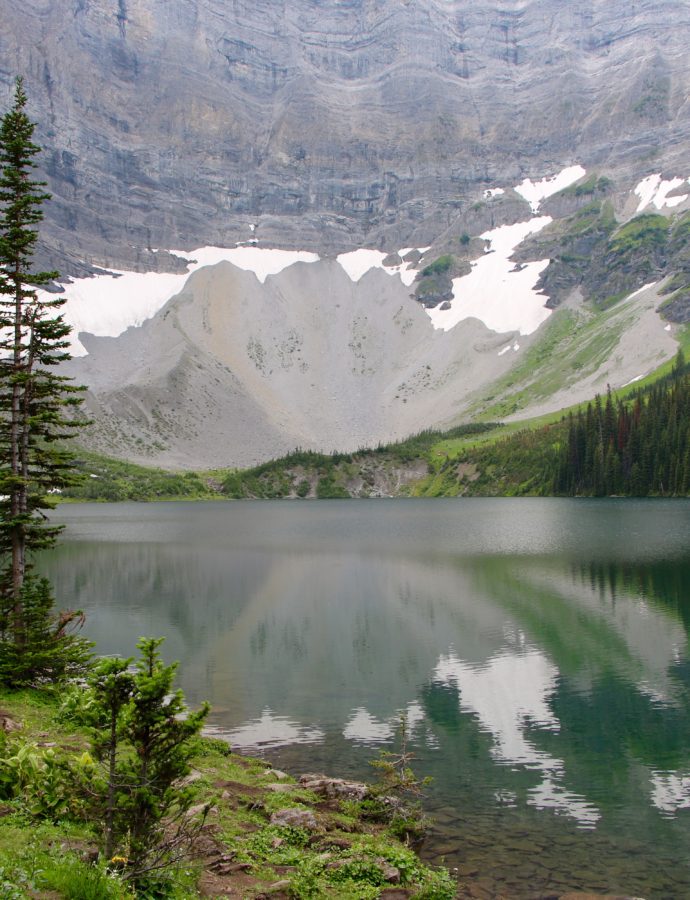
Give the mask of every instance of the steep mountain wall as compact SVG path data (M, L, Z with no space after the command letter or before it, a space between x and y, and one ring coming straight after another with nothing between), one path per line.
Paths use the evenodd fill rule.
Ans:
M328 0L24 0L0 0L0 96L8 99L14 74L25 75L53 200L43 237L51 259L73 274L85 262L145 268L172 267L173 261L146 248L232 244L250 236L248 225L258 225L255 237L265 244L329 251L365 245L387 248L430 242L453 221L471 213L486 187L551 173L574 161L610 174L623 187L653 170L684 171L690 130L689 5L679 0L583 0L565 5L559 0Z

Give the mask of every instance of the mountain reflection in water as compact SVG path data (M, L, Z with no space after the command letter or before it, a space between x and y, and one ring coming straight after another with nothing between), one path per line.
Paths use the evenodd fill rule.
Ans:
M44 563L62 603L86 610L89 633L101 652L131 655L139 634L166 635L166 657L180 660L180 680L190 702L212 701L214 728L237 747L267 754L278 764L370 778L369 761L381 747L392 747L401 713L405 715L418 774L434 776L428 802L439 823L428 853L482 872L490 852L493 890L520 897L523 882L534 892L562 889L636 893L649 898L690 895L690 870L686 850L690 832L690 591L690 503L679 501L460 500L442 501L116 505L109 507L61 507L56 515L68 524L64 542Z

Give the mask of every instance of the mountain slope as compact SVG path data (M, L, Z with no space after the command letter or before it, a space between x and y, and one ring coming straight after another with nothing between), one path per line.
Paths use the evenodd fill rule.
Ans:
M511 336L497 335L472 318L448 332L433 330L424 309L409 300L409 290L397 279L375 269L353 282L334 260L314 263L298 263L261 284L255 276L226 262L194 272L183 290L149 321L117 338L82 337L89 355L71 361L69 372L90 385L89 413L96 420L88 434L89 446L137 460L155 460L157 464L205 467L255 464L298 447L350 450L407 435L430 425L456 419L477 389L510 369L510 359L497 353Z
M568 5L549 0L501 4L463 0L277 0L184 0L32 0L21 8L1 0L0 82L9 88L15 71L25 75L50 189L40 262L56 263L67 277L67 316L82 340L69 371L88 386L93 425L84 438L91 447L121 457L177 466L251 465L295 448L350 450L478 417L494 419L548 411L644 376L675 353L674 332L656 310L678 325L690 318L687 214L690 207L690 67L687 60L690 9L685 2L594 0Z
M136 461L188 468L254 465L298 448L347 451L400 439L428 427L446 427L480 414L493 419L553 410L635 380L675 354L677 344L655 310L659 300L655 287L640 291L604 314L576 308L559 309L545 326L529 334L493 331L472 315L446 331L433 328L427 311L410 299L409 290L399 278L373 268L354 282L335 260L294 264L263 282L226 261L199 269L155 317L117 337L80 336L89 354L72 360L67 371L90 388L86 407L94 424L82 435L89 448Z

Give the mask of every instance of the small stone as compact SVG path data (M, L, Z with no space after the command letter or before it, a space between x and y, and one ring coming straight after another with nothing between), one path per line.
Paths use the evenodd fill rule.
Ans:
M377 866L381 869L384 879L387 883L394 884L399 884L401 878L399 869L387 862L386 860L380 858L376 860Z
M188 809L185 814L185 818L190 819L199 817L208 818L212 816L218 815L218 809L210 804L201 803L193 806Z
M316 830L318 826L315 816L311 810L299 808L287 808L276 812L272 815L270 820L271 824L280 826L304 828L307 830Z
M352 848L352 841L343 838L333 837L327 837L321 840L317 838L319 849L325 849L348 850Z
M290 887L291 882L287 879L283 879L272 884L265 890L267 894L277 893L285 890Z
M278 793L290 793L293 789L293 785L289 784L276 783L272 784L265 785L266 789L273 792Z
M360 800L364 799L368 792L368 786L364 783L335 778L330 778L324 775L316 775L308 774L300 777L299 782L302 787L328 799L334 799L338 798Z
M274 769L268 769L264 774L265 776L275 778L281 780L291 777L286 773L282 771Z
M202 774L197 770L192 769L188 775L183 778L179 781L180 786L186 786L192 784L196 782L202 778Z
M4 713L0 713L0 730L1 730L7 733L20 730L22 726L8 715Z
M479 874L479 870L477 867L470 864L460 864L456 870L459 876L465 878L471 877L475 876Z

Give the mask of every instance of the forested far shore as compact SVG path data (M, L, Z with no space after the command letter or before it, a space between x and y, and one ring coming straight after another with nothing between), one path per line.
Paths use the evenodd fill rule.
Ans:
M561 417L523 426L482 423L462 424L448 431L426 430L405 440L355 452L327 454L298 449L284 457L244 470L218 470L211 472L168 472L88 453L78 454L77 465L84 477L63 491L63 500L128 501L224 499L344 499L355 498L473 496L690 496L690 368L680 350L671 370L647 386L615 394L611 390Z

